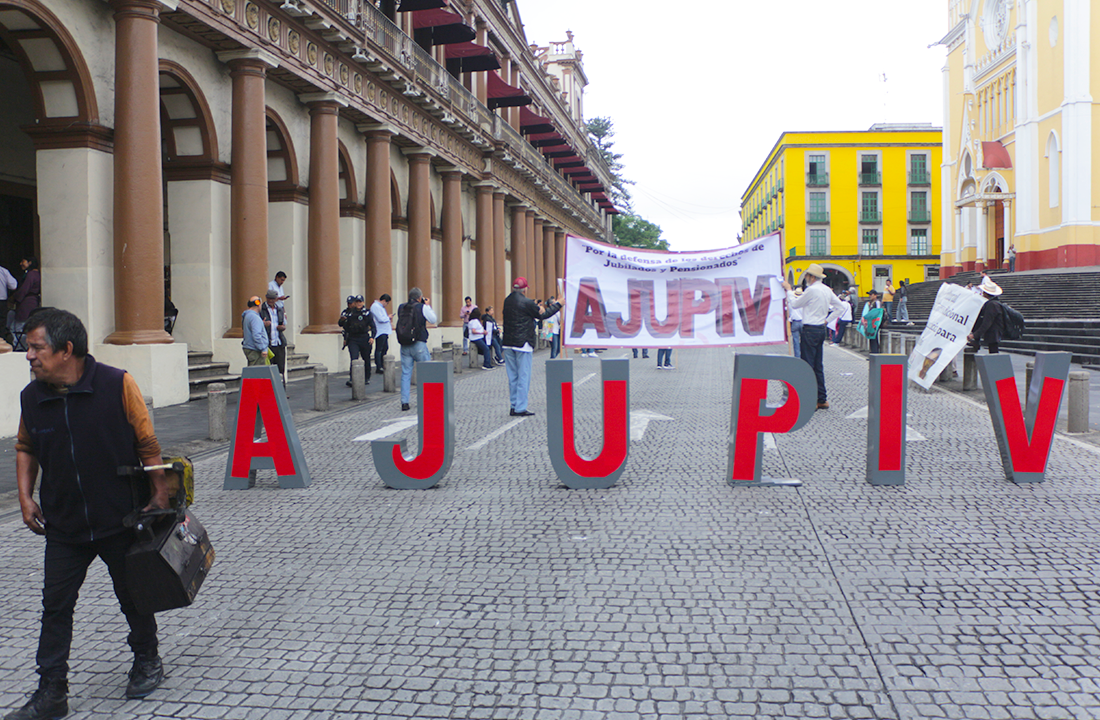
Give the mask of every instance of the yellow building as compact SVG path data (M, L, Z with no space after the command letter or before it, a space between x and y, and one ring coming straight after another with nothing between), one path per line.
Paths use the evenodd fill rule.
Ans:
M1093 99L1100 94L1100 55L1091 52L1094 39L1100 40L1100 0L948 0L949 32L940 42L949 49L944 74L944 116L942 185L944 236L941 261L945 276L964 270L1007 268L1007 249L1016 245L1016 270L1100 264L1100 184L1091 182L1100 162L1100 124L1093 122Z
M751 240L779 230L783 235L789 282L798 282L811 262L824 266L828 284L837 289L854 286L865 292L873 287L881 290L888 280L918 282L939 277L940 216L934 209L940 182L934 170L941 164L941 130L930 125L876 124L866 131L783 132L742 197L743 240Z

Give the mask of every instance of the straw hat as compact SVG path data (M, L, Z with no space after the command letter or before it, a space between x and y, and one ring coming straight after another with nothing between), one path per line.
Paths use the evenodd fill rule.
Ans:
M999 286L988 277L985 277L979 288L984 293L993 296L997 296L1001 295L1003 291L1001 287Z
M812 275L818 278L822 278L826 275L823 268L820 264L814 263L806 269L806 274Z
M796 298L797 297L801 296L804 292L802 288L798 286L793 292Z

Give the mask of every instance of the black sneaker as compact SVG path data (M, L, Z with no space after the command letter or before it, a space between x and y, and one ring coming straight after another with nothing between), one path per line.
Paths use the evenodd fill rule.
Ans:
M136 655L132 668L128 674L129 680L125 693L127 699L139 699L148 696L162 683L165 677L160 657L156 653L146 656Z
M63 678L40 678L38 689L34 692L27 703L18 710L12 712L5 716L4 720L55 720L63 717L68 714L67 695L67 680Z
M351 382L350 380L345 382L346 387L352 387L353 385L352 380Z
M410 409L410 405L407 403L402 403L401 408L402 411L407 411Z

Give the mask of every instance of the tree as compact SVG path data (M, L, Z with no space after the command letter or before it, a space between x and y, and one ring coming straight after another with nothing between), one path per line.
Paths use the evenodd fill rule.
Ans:
M663 250L669 250L669 242L661 237L662 230L659 226L636 215L628 213L623 214L614 215L612 221L612 229L618 245L639 248Z
M613 186L610 190L610 200L620 209L628 212L632 211L632 199L626 187L635 183L622 177L623 166L620 160L624 156L620 153L614 153L612 149L614 132L613 122L608 117L598 117L586 122L586 129L591 139L611 173Z

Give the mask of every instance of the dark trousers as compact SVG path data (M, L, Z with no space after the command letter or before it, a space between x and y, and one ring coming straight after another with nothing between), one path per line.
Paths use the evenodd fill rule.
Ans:
M0 338L14 346L14 339L7 325L7 301L3 299L0 303Z
M880 354L880 339L877 333L874 337L868 339L869 351L870 354Z
M840 344L843 341L846 329L850 321L838 320L836 331L833 338L833 342Z
M494 334L491 340L491 348L494 354L494 358L498 364L502 364L504 362L503 357L503 350L500 338Z
M989 354L999 354L999 340L987 340L986 344ZM979 352L981 345L981 339L976 339L968 344L972 347L975 353Z
M72 639L74 608L88 568L98 555L106 564L122 611L130 627L128 642L133 651L138 654L156 653L158 646L156 616L139 614L135 607L126 584L125 554L133 542L133 535L128 531L88 543L65 543L50 539L46 541L42 625L37 657L38 671L43 677L66 677L69 668L68 663Z
M384 371L384 359L388 351L388 343L389 333L375 337L375 347L374 358L376 371L380 376Z
M352 362L359 359L362 354L364 361L365 380L369 382L371 374L371 366L370 357L371 347L369 335L350 335L346 341Z
M801 358L812 366L817 379L818 393L817 403L824 403L827 399L823 366L823 347L828 330L825 325L811 325L803 324L801 330L801 341L800 346Z
M286 345L276 345L270 346L270 350L273 352L274 356L271 362L278 367L280 376L285 384L286 378L285 374L286 360Z

